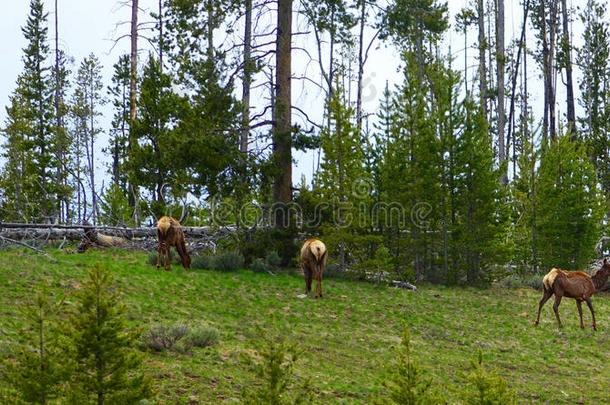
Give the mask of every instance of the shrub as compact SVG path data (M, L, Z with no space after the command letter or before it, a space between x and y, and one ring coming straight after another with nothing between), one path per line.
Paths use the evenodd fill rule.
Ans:
M498 281L497 283L500 287L508 289L531 288L538 290L542 290L542 280L543 276L539 274L531 274L526 276L511 275L504 278Z
M194 257L191 263L191 267L195 269L204 269L208 270L210 269L214 269L214 258L213 256L205 255L200 255L202 256L198 256Z
M274 267L278 267L281 263L281 258L277 252L275 251L271 251L265 256L265 260L267 264Z
M220 335L217 329L209 327L199 327L192 330L187 336L185 340L187 340L191 346L200 347L206 347L214 345L218 343Z
M188 334L189 330L186 325L176 325L172 326L162 325L153 325L147 332L142 335L142 342L145 347L152 349L156 351L161 351L165 349L172 349L178 341L182 339Z
M333 264L328 264L325 269L323 275L324 278L337 278L341 279L346 278L346 272L342 269L340 265L336 263L331 263Z
M500 287L507 289L515 289L522 288L524 283L523 282L522 278L515 274L513 274L499 280L497 283Z
M250 269L255 272L260 273L265 273L270 271L270 267L268 263L261 259L255 259L250 266Z
M523 280L523 283L528 287L538 290L542 290L542 286L543 275L541 274L532 274L534 275L525 276Z
M215 256L214 261L214 269L222 271L233 271L244 267L244 257L237 253L232 252L228 252Z

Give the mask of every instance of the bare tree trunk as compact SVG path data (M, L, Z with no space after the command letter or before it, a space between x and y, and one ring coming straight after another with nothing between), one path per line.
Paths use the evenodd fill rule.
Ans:
M358 133L360 134L362 129L362 87L363 83L364 57L363 53L364 51L364 30L366 22L366 0L360 0L361 2L360 16L359 39L358 69L357 84L357 104L356 108L357 122Z
M484 5L483 0L477 0L478 28L479 65L479 83L481 104L484 110L485 117L488 117L487 98L486 61L485 50L487 46L487 43L485 35L485 26Z
M89 175L89 179L91 187L91 194L92 208L91 212L93 225L97 225L97 204L95 188L95 163L94 138L95 134L94 115L94 102L93 98L94 93L91 89L90 98L90 133L89 135L90 139L87 139L88 146L87 147L87 152Z
M137 46L138 34L137 30L138 20L138 0L132 0L131 36L131 57L130 94L130 123L134 122L136 114L137 94L136 82L137 74L137 66L138 50Z
M162 0L159 0L158 4L159 24L159 61L160 71L163 72L163 52L164 48L163 37L163 7Z
M276 93L274 109L273 140L273 157L278 168L273 187L274 201L278 207L275 211L275 227L281 229L286 227L290 224L289 211L287 206L292 200L292 184L291 125L291 47L292 25L292 0L278 0L278 12L276 54Z
M54 104L56 119L56 140L57 148L56 153L58 160L56 171L57 180L56 180L58 185L63 185L63 174L64 156L62 136L61 134L62 124L60 109L60 73L59 68L58 21L58 0L55 0L54 4L55 14L55 95ZM64 211L63 191L58 196L58 222L61 222L65 220Z
M128 149L130 154L136 142L133 133L133 124L136 117L137 95L137 88L136 84L137 80L137 67L138 49L137 45L138 35L138 0L132 0L131 32L130 81L130 90L129 133L129 142ZM128 197L129 206L135 207L136 203L135 198L136 186L130 184L129 187L130 193ZM135 209L133 213L137 212ZM138 223L136 217L136 223Z
M543 136L546 141L548 136L552 140L556 138L555 101L555 92L553 80L554 76L555 42L557 11L557 0L550 0L550 4L543 0L539 5L539 9L541 24L541 33L543 50L543 66L545 89L545 105L543 123ZM547 13L547 7L549 12Z
M562 0L563 33L563 41L562 45L564 53L564 59L565 57L564 65L566 72L567 107L568 132L571 136L570 140L575 141L577 137L576 130L574 95L572 74L571 49L568 15L566 0Z
M214 26L215 22L214 9L214 0L208 0L207 4L208 14L207 34L208 46L207 52L208 56L208 59L210 62L214 60Z
M510 147L511 139L513 143L513 173L515 173L516 167L516 135L514 134L515 130L515 103L517 79L519 75L520 62L522 54L526 53L525 38L527 27L529 8L529 0L526 0L524 4L523 21L521 34L518 46L517 58L514 64L511 81L511 92L509 114L509 119L508 121L509 127L507 135L507 155Z
M250 100L250 96L252 77L252 62L251 58L252 34L252 0L245 0L245 21L244 44L244 70L242 96L243 109L242 130L239 149L242 154L246 155L248 151L248 147Z
M505 68L504 23L504 0L497 0L496 19L496 48L497 78L497 115L498 137L498 154L500 166L506 161L505 147L505 123L506 119L505 114L505 87L504 72ZM508 182L507 173L503 170L501 174L501 181L505 186Z

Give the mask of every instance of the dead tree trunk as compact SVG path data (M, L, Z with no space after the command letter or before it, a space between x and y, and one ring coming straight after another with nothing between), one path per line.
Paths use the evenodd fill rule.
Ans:
M562 54L564 59L563 63L566 73L566 78L567 114L568 132L572 141L575 141L577 137L576 131L575 108L572 72L571 53L571 49L568 14L566 0L562 0L563 33L562 48Z
M486 76L487 72L486 63L486 57L485 52L487 45L485 34L485 26L484 5L483 0L477 0L478 28L479 68L479 77L480 99L484 111L485 117L488 117L487 98L487 83Z
M504 72L505 68L504 23L504 0L497 0L496 21L496 48L497 78L497 114L498 136L498 155L500 166L506 161L505 147L505 123L506 119L505 114L505 87ZM506 169L502 169L501 180L505 186L508 182Z

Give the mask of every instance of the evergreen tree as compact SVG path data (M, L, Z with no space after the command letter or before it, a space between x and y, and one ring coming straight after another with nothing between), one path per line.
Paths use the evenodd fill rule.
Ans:
M264 329L259 327L258 334L260 338L256 352L256 358L250 358L251 366L257 378L257 384L252 388L242 389L242 403L250 405L265 404L274 405L311 403L312 394L307 381L303 387L295 387L294 366L301 353L296 343L289 340L279 329L274 318L271 316L271 325Z
M55 146L54 155L57 162L56 172L54 176L55 187L57 188L57 211L61 222L69 222L71 213L70 208L73 191L69 183L70 173L70 150L72 143L72 139L68 129L69 105L67 101L67 94L70 88L69 76L71 72L68 67L73 61L62 51L58 51L58 56L56 68L52 70L52 82L55 83L55 90L53 94L55 109L55 123L54 127L55 137Z
M513 181L511 190L513 205L513 215L510 234L510 238L514 243L513 262L517 265L520 272L531 269L535 272L538 268L538 255L536 249L536 219L537 211L535 195L536 191L536 167L539 160L540 152L535 145L533 133L528 130L530 123L521 123L523 133L521 134L519 158L517 162L518 166L518 175ZM521 118L527 120L527 117Z
M493 152L490 145L485 117L473 101L468 98L464 101L465 118L461 135L457 138L455 158L458 172L456 185L457 191L455 201L459 218L458 226L454 228L456 248L453 254L459 254L461 264L465 270L468 283L473 284L490 282L495 274L491 271L495 265L505 264L510 256L506 242L508 212L506 208L506 195L499 181L501 171L494 167Z
M537 216L537 244L542 270L554 267L569 269L584 268L595 255L595 248L600 236L600 224L607 207L601 196L596 177L595 168L586 155L583 145L579 142L570 142L569 136L561 136L543 153L536 178L536 193L535 200Z
M392 214L391 205L397 203L403 212L400 218L389 217L396 235L390 248L399 263L407 264L405 276L422 278L431 275L436 264L433 254L438 248L436 229L441 211L439 209L442 199L440 184L442 172L442 147L437 132L439 106L428 102L431 88L429 80L420 80L422 72L416 53L412 52L403 52L404 68L404 83L399 87L395 96L394 107L396 115L388 142L387 151L383 164L383 176L385 207L390 207L388 214Z
M130 183L145 188L152 198L152 210L157 218L166 214L166 201L168 190L177 193L183 193L189 187L184 184L186 179L184 173L180 179L180 173L179 158L177 154L176 140L171 128L175 126L177 112L175 108L181 106L183 100L176 96L171 90L171 78L162 72L159 63L151 55L144 69L140 86L140 97L138 101L139 114L137 119L133 121L132 138L136 142L132 145L129 165Z
M130 78L130 61L128 55L122 55L114 66L114 73L112 79L112 86L108 86L107 91L114 109L113 119L111 125L109 147L104 151L112 157L112 161L109 172L112 177L112 182L120 187L126 195L129 193L127 182L128 142L129 138L130 126L129 114L130 108L129 92Z
M143 374L140 369L142 358L133 347L137 337L137 332L127 330L125 319L125 307L120 301L120 295L115 289L112 275L98 265L89 272L88 279L84 282L81 290L75 293L76 301L76 309L69 319L67 334L74 349L75 370L70 383L70 402L81 404L85 403L110 404L118 403L125 404L134 403L151 395L151 380Z
M24 87L23 77L19 76L17 88L9 98L10 106L6 108L7 115L4 132L5 139L2 156L5 160L1 180L1 187L3 192L0 198L2 209L1 218L8 222L12 221L17 222L24 219L29 220L40 216L40 207L32 199L37 188L35 171L32 166L32 144L30 136L32 130L31 123L27 118L27 111L29 105L23 91Z
M102 132L99 121L102 114L101 108L105 103L105 99L102 94L103 85L101 77L101 68L98 58L93 54L89 54L81 63L77 72L76 82L71 104L71 113L73 121L73 137L74 141L72 150L73 160L72 165L73 179L77 193L77 217L79 222L92 220L95 225L99 216L99 210L95 182L96 160L96 140ZM87 190L91 199L87 200ZM91 211L87 212L90 206Z
M9 107L6 134L5 155L7 159L4 176L7 182L18 180L23 182L7 189L17 194L4 196L6 209L17 209L18 213L6 213L10 217L27 221L45 222L57 220L57 185L53 178L53 172L58 163L54 153L56 141L53 129L53 93L54 87L47 62L49 47L47 43L47 17L41 0L32 0L30 4L30 13L22 31L27 41L23 56L24 70L17 80L17 88L11 100L11 107ZM17 169L22 171L19 176L11 178ZM24 159L21 162L13 159ZM8 201L15 198L14 202Z
M508 383L494 371L487 371L483 364L483 357L481 349L479 348L477 361L471 361L471 372L467 377L467 384L461 392L461 396L464 404L473 405L513 405L517 403L515 392L508 387Z
M441 396L435 392L432 378L426 376L426 372L417 361L414 357L409 331L404 324L400 344L396 349L395 361L388 368L388 376L383 382L384 387L387 389L387 393L384 397L378 398L373 402L377 404L395 404L408 405L444 403Z
M68 377L69 363L60 348L59 341L59 335L56 330L57 322L56 317L64 300L54 302L45 285L36 294L33 300L22 310L27 326L22 329L21 337L26 341L14 349L15 361L4 359L3 364L2 377L18 391L21 399L29 403L44 404L58 398L60 390L58 385Z
M608 68L608 60L610 56L610 27L606 19L606 5L595 0L589 0L580 15L581 22L584 24L585 30L583 35L584 43L578 54L578 59L583 72L583 76L580 85L582 95L580 101L585 113L580 120L583 137L586 143L587 151L597 170L598 178L606 195L610 192L610 146L610 72Z
M368 210L370 206L371 198L370 175L365 172L365 159L364 150L355 121L355 112L345 98L345 91L338 85L333 92L327 106L328 122L329 126L323 128L320 137L321 147L324 154L324 159L316 176L316 185L315 193L319 202L324 202L328 209L322 212L322 231L331 252L336 252L343 269L348 264L360 265L369 255L367 238L361 238L362 234L369 230Z

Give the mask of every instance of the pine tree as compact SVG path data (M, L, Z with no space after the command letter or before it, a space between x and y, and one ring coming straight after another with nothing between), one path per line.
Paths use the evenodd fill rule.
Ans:
M520 272L524 273L528 270L538 271L538 255L536 249L536 216L538 211L536 205L536 168L539 161L540 152L536 147L533 132L529 131L528 117L522 117L523 122L521 124L522 132L519 144L520 150L518 161L518 175L513 181L511 189L513 206L513 215L510 233L510 238L514 243L513 262L517 265Z
M91 206L91 212L88 217L85 204L82 218L87 221L90 217L95 226L99 213L95 180L96 164L97 163L95 142L102 132L99 121L102 114L101 109L106 101L102 93L103 87L100 62L94 54L90 54L81 63L77 73L75 89L73 96L72 112L74 117L76 134L75 139L78 159L76 163L82 166L77 168L77 179L84 195L85 191L80 178L80 171L82 170L83 176L88 182ZM84 162L79 161L82 155Z
M536 178L536 193L535 200L537 215L537 249L540 256L541 268L546 269L553 267L569 269L584 268L595 255L595 248L600 236L600 225L607 206L601 197L597 183L595 168L586 155L583 145L579 142L570 142L569 136L562 135L543 152Z
M138 336L135 331L127 329L125 318L125 307L121 302L120 294L115 290L112 274L97 264L93 270L89 271L88 278L83 284L82 289L75 293L76 309L69 319L67 335L74 350L75 369L70 382L70 403L88 403L107 404L120 403L134 403L151 395L151 380L143 374L140 368L143 359L133 346Z
M27 116L28 103L23 91L24 82L21 76L18 81L18 87L9 98L10 106L6 108L7 115L4 132L5 139L2 156L5 160L1 180L1 185L3 192L0 197L2 206L1 218L8 222L14 221L16 222L25 219L29 220L40 216L40 207L32 199L36 186L36 176L32 168L32 144L29 138L32 128Z
M455 247L454 254L459 255L460 267L464 269L469 284L489 283L496 275L491 271L495 265L506 263L511 254L506 243L508 212L505 208L507 199L499 180L502 171L494 166L493 152L490 145L485 117L471 99L466 98L463 106L465 113L462 132L456 141L455 161L457 173L455 204L459 220L453 230Z
M580 15L581 22L585 25L585 30L583 35L584 43L578 54L578 60L583 71L583 75L580 85L582 95L580 101L585 113L580 119L581 131L587 147L587 151L597 170L598 178L606 195L610 192L610 161L608 157L610 150L610 92L610 72L606 63L610 57L610 27L606 19L606 5L599 3L595 0L589 0Z
M435 391L432 378L427 376L426 370L418 363L413 354L413 349L409 331L403 323L403 331L400 344L396 349L395 361L388 368L388 376L382 382L387 391L385 396L375 399L374 403L379 404L395 404L408 405L444 403L441 396Z
M130 108L129 94L130 76L130 63L128 55L122 55L114 66L114 73L112 79L112 86L108 86L108 94L111 98L110 100L114 108L114 113L111 125L109 147L104 151L112 157L112 161L109 171L112 177L112 182L120 187L127 196L129 192L127 181L128 174L127 171L128 153L129 155L128 145L130 126L129 114Z
M506 380L499 376L493 371L487 371L484 366L483 361L483 354L479 347L477 361L471 361L471 372L467 377L467 382L465 389L461 390L461 395L464 404L473 405L513 405L517 403L515 392L509 388Z
M322 231L330 251L335 251L343 268L352 263L360 264L368 252L366 238L359 237L368 229L367 211L371 201L370 175L365 171L365 159L364 150L355 121L355 111L346 100L344 90L338 85L333 92L327 107L327 126L322 129L320 137L321 147L324 154L324 159L316 176L316 185L315 193L319 202L323 202L329 208L324 214Z
M52 70L52 82L55 83L55 90L53 94L53 103L55 106L54 128L55 136L55 146L54 155L57 162L57 166L55 170L54 180L57 191L57 205L56 209L58 213L60 222L69 222L71 213L70 207L73 191L69 181L70 174L69 171L70 149L72 144L72 139L68 129L69 105L67 101L67 94L70 88L70 83L69 78L71 71L68 69L73 60L62 51L58 51L57 56L56 68Z
M175 140L170 127L176 121L177 109L184 102L171 91L171 78L162 72L158 61L151 56L144 70L140 86L139 111L138 118L133 121L132 136L134 143L131 148L129 165L130 183L142 187L147 190L152 198L152 210L157 217L165 215L168 192L183 193L188 186L184 185L185 173L179 181L180 168L184 167L181 163L176 150Z
M257 378L257 384L252 388L248 387L242 390L242 403L250 405L265 404L274 405L310 403L312 398L310 389L307 380L303 387L295 387L294 366L301 353L295 342L291 341L280 331L275 320L272 315L270 325L264 329L259 327L258 334L261 337L256 350L257 357L249 359L253 370Z
M16 194L4 196L6 208L16 208L18 213L7 213L12 217L21 220L41 222L56 221L58 217L57 206L57 185L53 178L53 172L58 163L54 153L56 141L53 128L53 92L54 88L47 60L49 52L47 41L47 17L41 0L32 0L30 4L30 14L22 31L28 43L23 52L24 71L18 78L16 91L12 97L6 132L7 140L5 146L7 161L4 178L8 181L19 180L23 182L14 186ZM16 170L21 170L21 175L11 178ZM12 159L25 159L20 162ZM18 201L10 202L13 197Z
M45 404L59 397L59 384L67 378L70 364L59 344L59 334L57 330L57 315L64 300L54 302L45 285L36 292L35 298L22 310L26 325L21 332L21 336L25 342L16 347L14 351L15 361L5 360L3 364L2 377L17 390L21 399L29 403Z

